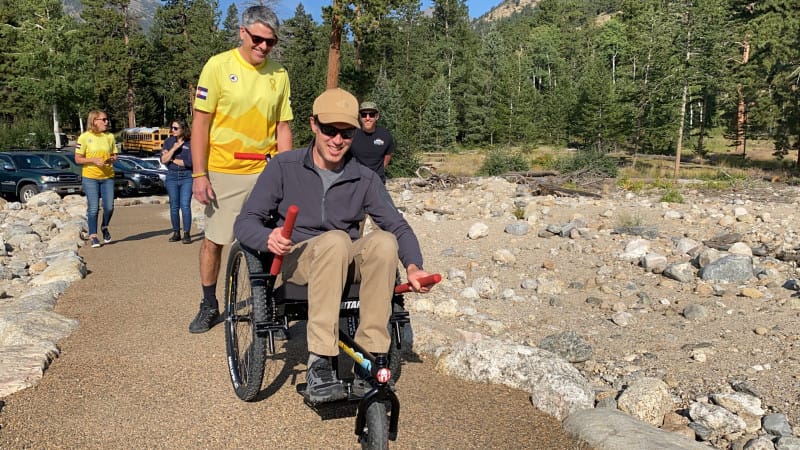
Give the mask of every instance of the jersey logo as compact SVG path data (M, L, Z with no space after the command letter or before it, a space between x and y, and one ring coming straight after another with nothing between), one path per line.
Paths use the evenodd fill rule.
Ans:
M235 74L230 74L229 76L229 80L234 83L236 83L238 80L238 76Z
M385 145L384 144L385 142L381 139L380 138L376 138L374 141L374 145L379 146Z
M200 86L199 85L196 91L196 98L203 100L206 100L207 98L208 93L208 89Z

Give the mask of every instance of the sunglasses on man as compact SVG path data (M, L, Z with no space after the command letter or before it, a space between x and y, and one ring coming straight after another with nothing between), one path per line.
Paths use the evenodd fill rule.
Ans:
M252 40L253 44L257 46L263 44L261 43L266 43L269 48L275 46L278 40L277 38L268 38L257 35L252 34L246 27L242 27Z
M332 125L322 123L317 120L316 122L320 132L326 136L333 138L338 134L342 135L342 139L352 139L355 133L356 128L339 129Z
M361 112L360 114L361 118L373 118L377 117L378 113L374 111L371 111L367 112Z

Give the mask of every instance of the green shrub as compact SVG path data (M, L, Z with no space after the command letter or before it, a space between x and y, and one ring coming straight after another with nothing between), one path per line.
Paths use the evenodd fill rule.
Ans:
M29 119L23 119L10 124L0 124L0 150L17 149L37 149L46 148L54 146L54 137L51 125L46 121L37 121Z
M399 145L393 154L389 164L386 168L386 172L387 178L392 178L413 177L417 169L420 165L417 155L412 152L407 146Z
M661 198L661 202L679 203L683 203L685 201L679 191L674 188L667 188Z
M478 170L477 174L481 176L495 176L510 172L521 171L527 171L530 167L526 159L523 155L503 149L489 150L489 152L481 167Z
M640 193L644 189L645 185L644 181L637 179L632 179L626 176L623 176L617 180L617 186L621 189L635 193Z
M618 172L618 166L617 161L607 156L605 153L594 151L581 150L576 152L572 156L557 160L555 164L555 168L563 173L573 172L585 169L594 169L612 178L616 177Z

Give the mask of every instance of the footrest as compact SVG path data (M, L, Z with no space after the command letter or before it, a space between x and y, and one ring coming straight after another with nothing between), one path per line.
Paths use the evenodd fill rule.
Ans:
M301 383L297 385L296 391L303 396L304 402L310 407L314 408L320 405L339 402L347 400L351 400L345 390L341 397L334 398L323 400L315 400L310 398L306 395L306 391L307 383Z

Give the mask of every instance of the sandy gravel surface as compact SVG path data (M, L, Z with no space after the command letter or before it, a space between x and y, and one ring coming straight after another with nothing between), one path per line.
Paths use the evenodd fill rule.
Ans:
M0 449L43 448L354 448L358 446L353 430L355 409L349 406L327 407L318 412L306 407L294 389L305 379L304 339L294 339L279 354L272 373L289 374L277 378L254 403L243 403L234 396L225 364L224 331L220 325L204 335L192 335L186 330L199 302L197 275L198 236L191 245L167 242L170 233L166 206L117 207L111 228L115 242L100 249L82 249L90 273L84 280L74 283L59 300L55 312L81 321L80 328L60 344L62 355L50 365L39 385L4 398L0 404ZM501 387L463 382L436 374L431 360L406 363L398 388L402 407L399 438L393 448L582 448L565 435L558 422L532 409L525 393Z

